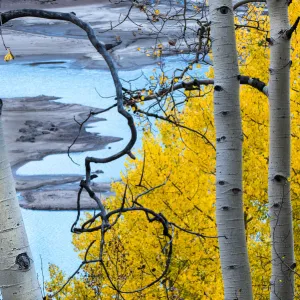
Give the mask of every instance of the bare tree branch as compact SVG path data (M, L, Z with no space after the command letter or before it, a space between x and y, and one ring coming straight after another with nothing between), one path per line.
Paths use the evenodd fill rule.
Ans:
M175 84L167 88L162 89L152 95L145 96L142 101L147 101L157 99L158 97L162 97L167 95L172 92L183 89L188 90L198 90L201 86L214 85L214 80L212 79L196 79L196 78L192 80L187 82L182 81L182 82ZM247 76L241 75L240 78L240 83L244 85L248 85L254 88L268 96L267 85L263 82L258 79L259 78L254 78ZM134 99L140 98L140 96L133 96L133 100ZM129 89L123 88L126 92L130 93Z
M87 23L78 18L74 13L64 13L31 9L24 9L20 10L12 10L1 14L2 25L11 20L24 17L35 17L40 18L61 20L70 22L85 30L90 41L99 54L101 54L108 66L113 79L116 91L116 96L118 112L124 117L126 118L131 131L131 138L127 145L118 153L106 158L102 158L87 157L85 161L86 169L86 182L89 186L91 169L90 167L90 163L107 163L117 159L124 155L129 154L133 157L130 152L137 139L137 134L133 119L133 117L123 108L123 96L122 85L119 78L117 68L110 54L107 50L108 47L103 43L99 41L92 27Z
M241 1L237 3L233 6L234 11L235 10L239 7L249 3L266 3L266 0L245 0Z
M287 39L291 39L293 32L296 31L297 28L300 20L300 17L298 17L295 22L291 27L289 30L287 30L285 34Z

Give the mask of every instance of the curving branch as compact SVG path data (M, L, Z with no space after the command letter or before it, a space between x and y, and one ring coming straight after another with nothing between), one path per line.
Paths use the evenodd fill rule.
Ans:
M170 87L162 89L155 93L154 94L145 96L142 101L147 101L156 99L159 97L163 97L175 91L183 89L188 90L196 90L200 89L201 86L214 85L214 80L212 79L196 79L196 78L192 80L187 82L182 81L182 82L172 85ZM267 96L268 96L268 90L267 86L264 82L257 78L253 78L248 76L241 75L240 78L240 84L244 85L248 85L256 89L261 92ZM140 95L132 97L134 100L140 98ZM129 90L125 88L123 88L124 91L130 94ZM138 95L140 92L139 90Z
M173 120L168 117L166 117L153 113L148 112L137 108L135 111L135 113L139 113L144 115L165 121L174 125L181 128L185 129L194 133L198 135L203 138L206 142L208 144L214 149L212 150L216 150L216 149L214 145L205 135L200 132L196 130L179 123Z
M241 6L242 6L249 3L266 3L266 0L243 0L239 2L234 5L233 8L235 10Z
M258 78L254 78L247 76L240 76L240 84L247 85L248 85L256 89L261 92L266 96L268 96L268 86L263 82L259 79Z
M86 252L84 260L81 264L62 286L59 291L52 295L52 297L56 295L63 290L70 281L85 264L93 263L97 262L100 263L113 289L117 292L121 294L130 294L140 292L152 286L160 281L168 273L171 262L172 255L173 249L173 234L170 233L170 229L172 229L172 227L165 217L161 213L157 213L150 209L141 206L137 207L129 207L131 208L124 207L126 194L126 187L121 207L106 214L107 220L112 217L116 215L116 220L109 227L103 221L101 225L91 228L85 228L86 224L90 225L101 215L99 214L95 216L83 224L80 228L75 228L75 222L72 228L72 232L77 233L101 231L100 257L96 260L87 260L87 254L89 250L94 242L91 243ZM162 226L162 233L168 240L168 241L162 251L166 258L164 269L160 276L156 278L148 284L136 290L126 291L121 290L117 287L113 281L109 272L104 262L103 255L105 242L104 237L107 230L111 228L117 221L122 213L135 212L135 211L144 212L146 216L149 223L155 222L159 222ZM168 248L168 250L164 254L164 249Z
M83 21L73 13L65 13L32 9L24 9L20 10L12 10L0 14L1 20L1 24L4 24L11 20L26 17L33 17L47 19L52 19L66 21L70 22L84 30L86 32L87 36L91 43L97 51L104 59L109 69L115 85L117 105L118 112L125 118L126 118L131 131L131 136L130 140L123 150L109 157L101 159L92 157L87 157L85 162L86 168L86 187L90 184L90 177L91 172L90 163L107 163L117 159L126 154L130 155L130 157L134 158L130 151L136 142L137 137L137 133L132 116L124 109L123 102L123 96L122 85L118 73L116 65L108 50L117 45L111 44L107 45L99 41L94 30L88 23Z
M94 263L100 263L105 273L113 288L119 293L129 294L141 291L157 283L168 273L171 261L174 228L186 233L205 238L215 238L191 231L168 221L162 214L154 211L142 206L137 200L141 197L164 185L165 183L146 190L135 198L131 207L126 207L126 198L127 184L125 189L120 208L106 213L105 208L100 199L91 188L91 180L94 178L91 175L91 163L108 163L117 159L125 155L135 158L131 152L137 138L137 134L132 115L124 109L124 105L131 105L131 100L135 101L141 100L139 92L130 91L123 88L118 73L117 68L108 50L109 50L121 43L105 44L99 41L92 27L87 23L78 18L74 13L64 13L31 9L23 9L9 11L4 13L0 13L1 24L4 24L11 20L26 17L32 17L65 21L72 23L86 32L87 36L91 43L97 51L104 59L110 71L114 82L116 93L116 103L103 111L91 112L83 122L77 122L79 126L79 135L83 124L87 122L91 116L96 115L113 108L117 107L119 113L127 120L131 133L131 137L128 143L122 150L115 154L105 158L86 157L85 161L86 175L86 179L81 181L77 199L77 217L71 229L72 233L82 233L99 231L101 235L99 260L88 260L87 257L89 252L95 241L92 242L88 247L83 261L74 273L54 296L58 294L70 281L84 265ZM157 222L161 224L164 237L168 240L165 247L163 248L163 252L166 256L166 261L162 274L149 284L137 290L131 291L122 291L115 285L104 262L103 255L104 255L105 233L117 223L121 215L130 212L145 212L148 222ZM200 90L201 85L213 85L215 80L209 79L201 80L195 79L189 82L173 83L168 87L160 90L153 95L146 96L142 101L152 100L163 97L172 92L180 89L191 90ZM76 227L80 217L80 202L83 189L89 194L89 195L98 205L100 212L88 220L79 227ZM246 76L239 76L240 83L249 85L268 96L268 90L266 84L257 79ZM149 116L165 120L187 130L193 131L201 136L214 148L214 146L203 134L169 119L153 113L147 113L141 110L136 111ZM202 47L202 40L206 31L207 36L207 44L209 39L209 29L201 28L197 52L197 56L195 62L198 62ZM235 5L235 9L242 5L252 2L266 2L264 1L253 1L249 0L239 2ZM123 90L131 96L130 100L124 99ZM98 225L92 226L98 217L102 222ZM189 66L182 71L181 77L189 70ZM73 143L69 148L69 151L78 138L77 136ZM142 186L143 173L139 185ZM209 48L208 44L204 48ZM226 238L226 236L220 236Z

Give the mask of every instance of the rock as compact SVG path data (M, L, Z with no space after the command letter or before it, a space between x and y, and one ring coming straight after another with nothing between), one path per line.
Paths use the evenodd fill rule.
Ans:
M95 174L103 174L105 172L102 170L97 170L96 169Z
M42 127L43 125L43 123L38 121L28 120L25 122L25 126L26 125L30 127Z
M27 133L28 131L28 129L26 128L23 128L19 129L19 132L23 133Z
M31 134L34 136L41 136L43 133L40 131L36 131Z
M42 130L42 134L49 134L52 133L48 130Z
M15 140L18 142L33 142L31 143L35 142L35 137L31 135L26 135L28 136L21 136Z

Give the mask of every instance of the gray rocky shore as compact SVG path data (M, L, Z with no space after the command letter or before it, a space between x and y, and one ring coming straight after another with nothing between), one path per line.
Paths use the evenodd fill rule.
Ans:
M96 110L95 108L74 104L65 104L53 101L58 98L43 96L39 96L32 98L25 98L3 99L3 114L2 118L3 122L6 141L12 168L16 181L16 188L20 195L20 205L25 208L54 210L63 209L76 209L76 204L77 192L80 180L83 178L83 174L74 175L32 176L18 176L15 171L27 162L34 160L40 160L49 154L67 153L69 147L77 136L79 131L79 127L74 118L79 122L85 119L91 110ZM91 133L86 130L89 125L94 122L105 122L104 118L92 118L83 126L80 136L75 144L72 148L72 152L82 152L102 149L109 144L122 140L118 137L101 136L95 133ZM94 186L95 191L103 193L106 196L110 194L110 188L109 183L102 183ZM87 209L91 209L95 208L95 203L84 193L83 198L82 208Z

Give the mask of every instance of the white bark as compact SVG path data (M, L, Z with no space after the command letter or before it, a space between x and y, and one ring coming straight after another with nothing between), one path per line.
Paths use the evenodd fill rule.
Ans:
M225 299L231 300L236 299L242 300L247 299L252 299L252 286L246 241L244 222L243 203L242 180L242 142L243 138L241 125L241 121L239 97L239 74L234 27L232 0L210 0L209 4L211 27L212 45L215 77L214 108L214 112L217 142L216 145L217 158L216 172L217 176L216 189L217 196L216 203L216 209L217 225L219 238L220 254L225 295Z
M1 116L0 117L0 287L3 300L35 300L42 299L41 292L39 287L36 273L23 222L21 212L15 190L14 182L8 157L4 139Z
M294 275L293 271L294 255L293 227L292 222L292 212L290 194L290 185L288 179L290 176L290 138L291 134L290 129L290 41L285 32L290 28L288 13L288 0L267 1L270 18L271 28L270 51L271 49L269 92L270 114L270 143L269 166L269 178L268 182L269 186L269 207L272 247L272 266L271 289L271 300L275 300L282 299L287 300L294 299Z

